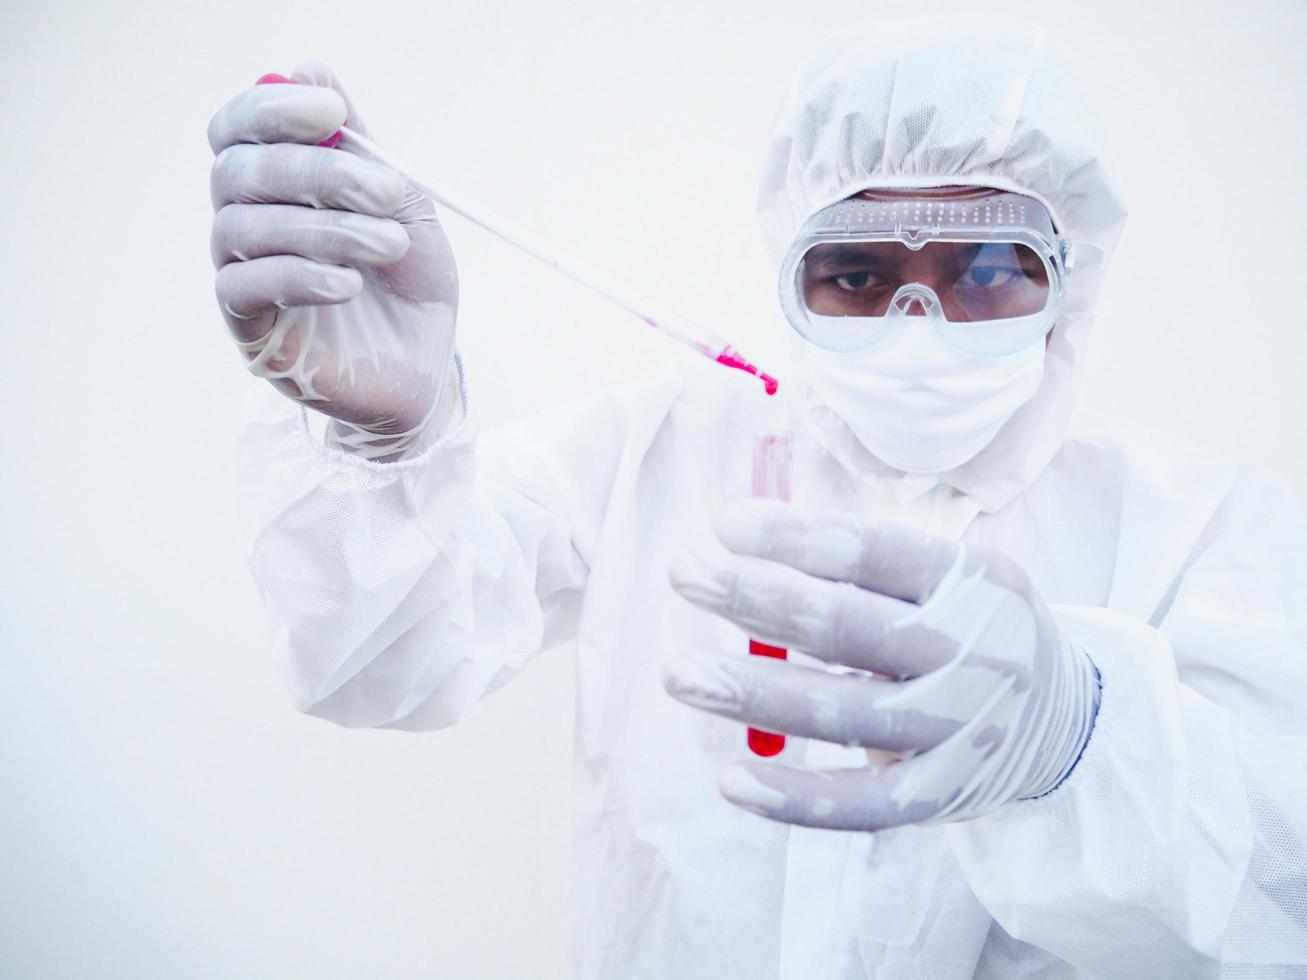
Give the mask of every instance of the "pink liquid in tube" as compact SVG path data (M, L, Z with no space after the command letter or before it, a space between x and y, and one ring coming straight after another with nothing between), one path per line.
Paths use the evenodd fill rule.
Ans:
M789 432L758 433L754 438L753 453L752 494L754 498L791 501L792 438ZM748 747L757 756L770 757L778 754L785 748L785 735L749 728L747 736ZM751 655L769 657L783 660L787 659L787 650L750 638L748 650Z

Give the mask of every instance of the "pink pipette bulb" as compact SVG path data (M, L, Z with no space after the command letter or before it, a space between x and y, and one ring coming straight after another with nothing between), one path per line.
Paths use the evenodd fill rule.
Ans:
M724 366L743 371L758 378L763 384L765 393L770 396L777 393L780 384L776 378L764 372L732 346L719 340L707 341L685 333L648 315L639 315L644 322L678 340L717 363Z
M274 84L299 84L293 80L277 73L268 73L257 79L255 85ZM343 137L343 133L339 130L326 139L316 144L317 146L335 149Z
M776 378L761 371L758 367L747 360L737 351L733 347L727 346L714 358L717 363L744 371L759 378L763 383L766 394L770 396L777 393L779 384Z

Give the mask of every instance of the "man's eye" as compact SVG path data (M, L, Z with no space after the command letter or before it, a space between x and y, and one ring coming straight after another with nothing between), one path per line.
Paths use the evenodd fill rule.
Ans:
M831 279L839 289L848 292L861 292L882 285L882 280L876 274L869 271L857 271L836 276Z
M1021 270L1003 266L989 265L987 266L972 266L965 271L959 280L962 285L990 289L998 288L1011 282L1022 275Z

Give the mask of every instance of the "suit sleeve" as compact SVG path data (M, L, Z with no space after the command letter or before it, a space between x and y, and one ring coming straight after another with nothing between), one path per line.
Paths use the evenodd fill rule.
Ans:
M537 653L573 638L588 575L589 560L621 457L630 407L607 396L577 403L510 427L479 444L467 400L446 433L415 458L387 464L363 460L324 446L309 430L304 412L270 390L254 393L254 411L238 447L239 494L249 562L265 604L277 668L297 709L348 727L433 729L455 724L480 700L519 672Z
M1015 803L979 820L947 828L953 848L975 893L1009 934L1053 953L1093 977L1282 977L1307 975L1307 525L1292 493L1273 480L1246 472L1233 484L1151 624L1103 609L1060 607L1055 610L1063 626L1099 666L1103 697L1096 725L1077 768L1057 790L1043 798Z

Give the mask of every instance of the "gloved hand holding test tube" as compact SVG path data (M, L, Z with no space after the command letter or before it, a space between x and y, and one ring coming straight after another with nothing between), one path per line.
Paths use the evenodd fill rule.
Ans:
M440 192L414 176L414 171L365 136L346 126L318 145L330 148L341 148L395 171L416 191L560 273L574 282L596 293L645 323L718 363L756 376L763 384L767 395L774 395L778 389L778 380L749 361L732 345L711 333L678 318L654 314L647 305L631 300L629 291L611 286L612 278L587 271L575 260L563 257L556 247L510 227L486 209L448 192ZM255 84L297 84L287 77L275 73L262 75Z

